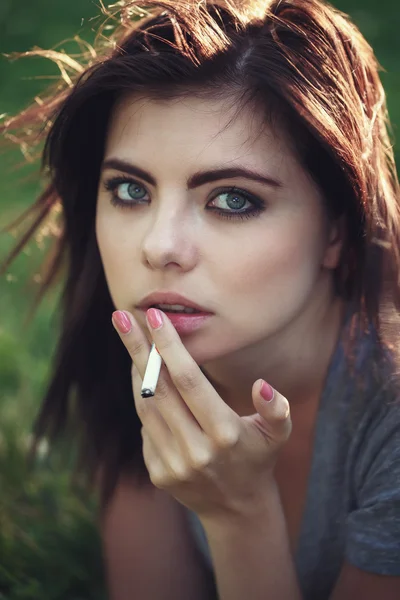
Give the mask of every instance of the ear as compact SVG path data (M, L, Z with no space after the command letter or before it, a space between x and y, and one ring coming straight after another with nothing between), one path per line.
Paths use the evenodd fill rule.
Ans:
M325 269L334 269L338 266L344 242L345 232L345 217L341 217L329 224L328 241L322 265Z

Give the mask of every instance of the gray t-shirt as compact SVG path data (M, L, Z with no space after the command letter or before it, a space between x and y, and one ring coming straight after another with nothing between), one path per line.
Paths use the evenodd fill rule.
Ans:
M377 347L373 332L365 336L357 354L354 370L350 370L342 342L338 344L331 362L320 403L314 436L314 448L298 547L294 560L304 600L328 600L339 574L344 559L362 570L384 575L400 576L400 403L389 383L388 370L382 366L376 368L375 352ZM209 567L213 568L206 535L195 512L187 511L194 537Z

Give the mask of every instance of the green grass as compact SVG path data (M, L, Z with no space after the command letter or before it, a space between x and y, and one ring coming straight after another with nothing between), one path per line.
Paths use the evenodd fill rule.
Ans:
M41 305L32 323L28 327L25 320L38 286L35 278L47 244L45 239L43 249L33 241L0 281L0 598L11 600L105 600L106 596L100 539L97 524L97 501L85 489L83 483L72 478L71 448L63 452L61 445L49 452L46 443L42 444L36 460L30 465L27 459L33 422L48 381L56 343L58 326L56 312L59 290L55 290ZM0 52L26 51L35 45L48 49L62 40L86 31L85 39L93 39L88 18L99 13L93 0L72 0L66 3L41 0L35 2L2 0L0 7ZM12 63L0 57L0 113L13 114L22 108L51 81L36 77L52 77L58 74L58 68L45 59L22 59ZM14 168L24 160L18 149L0 157L0 229L19 215L37 195L41 187L35 174L38 165L29 165L20 170ZM0 259L4 258L14 243L12 235L3 233L0 237ZM83 17L86 23L81 27Z
M30 254L20 257L9 271L9 281L2 279L0 287L0 400L0 597L9 600L101 600L106 597L99 535L96 524L97 506L96 499L90 496L80 481L72 481L72 471L71 449L64 453L61 445L50 453L45 441L41 444L36 460L30 465L27 459L31 438L32 424L48 379L57 335L55 313L58 297L58 289L43 303L30 327L24 326L24 319L35 290L25 291L29 263L35 266L43 253L31 243ZM8 244L3 238L0 248L2 256Z

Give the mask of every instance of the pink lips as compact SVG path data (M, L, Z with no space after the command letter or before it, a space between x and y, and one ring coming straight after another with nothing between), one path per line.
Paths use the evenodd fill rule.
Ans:
M177 304L182 305L189 308L192 308L202 313L207 314L213 314L202 306L189 299L182 295L175 292L163 291L157 291L159 292L154 292L144 297L141 302L136 307L145 310L149 308L158 304L163 304L172 305Z
M207 313L196 313L192 314L182 313L170 313L166 312L166 314L171 321L175 328L179 334L184 334L191 333L197 330L202 327L205 323L213 314Z
M203 313L205 312L191 314L187 313L181 313L169 312L164 310L163 312L166 314L172 323L179 335L183 335L191 333L203 327L208 319L214 315L211 313ZM147 309L144 310L142 309L145 314Z
M161 309L168 317L179 334L185 334L193 332L204 326L206 322L214 313L210 312L204 307L198 304L184 296L178 293L170 291L160 291L151 293L145 296L137 306L141 310L145 313L148 309L157 305L181 305L188 308L192 308L199 312L193 313L183 313L171 312Z

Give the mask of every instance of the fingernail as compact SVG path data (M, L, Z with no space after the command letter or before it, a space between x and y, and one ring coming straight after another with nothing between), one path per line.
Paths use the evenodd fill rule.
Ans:
M269 402L273 399L274 395L274 390L268 383L263 380L262 383L260 390L260 393L263 399Z
M151 308L147 310L146 315L149 325L154 329L158 329L162 327L163 323L162 314L158 309Z
M127 314L123 311L116 311L112 313L112 318L119 332L125 334L130 332L132 328L132 325L130 320Z

